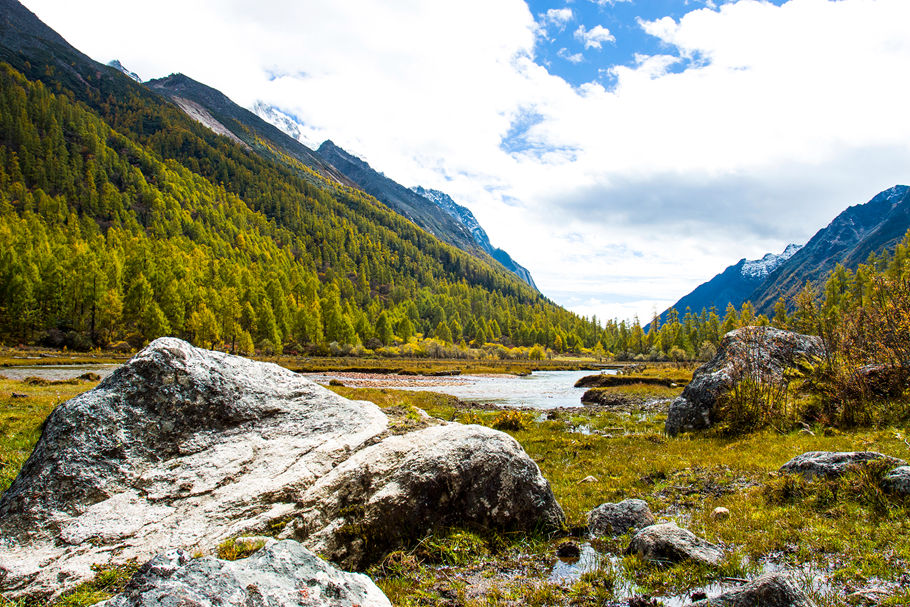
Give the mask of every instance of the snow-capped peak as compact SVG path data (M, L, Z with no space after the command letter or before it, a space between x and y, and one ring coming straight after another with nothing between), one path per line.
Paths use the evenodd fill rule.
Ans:
M130 78L135 81L141 83L142 81L140 77L136 73L129 70L118 60L114 60L110 61L107 65L112 68L116 69Z
M305 133L306 129L297 119L278 108L261 101L257 101L251 109L251 111L289 136L314 150L320 142L311 140Z
M746 260L743 265L741 272L743 276L754 277L762 277L767 275L802 248L802 245L794 244L789 244L782 253L777 255L769 253L758 260Z

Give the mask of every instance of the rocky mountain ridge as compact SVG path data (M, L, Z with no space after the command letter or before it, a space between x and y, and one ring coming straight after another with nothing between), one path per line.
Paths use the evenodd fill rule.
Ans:
M415 186L412 190L434 203L467 228L471 233L475 241L489 254L506 268L514 273L531 287L538 289L529 271L513 260L507 252L492 245L486 232L474 215L469 209L455 202L448 194L434 189L426 189L420 186Z
M852 270L866 261L870 254L879 254L894 247L910 229L910 186L896 185L878 194L866 203L851 206L842 212L825 227L820 230L804 245L789 244L780 255L768 254L759 260L741 260L679 299L673 306L681 315L687 308L697 314L704 308L715 307L721 315L728 304L738 307L745 301L751 301L757 312L772 315L774 305L779 298L790 299L808 281L820 283L839 263ZM666 310L660 317L662 321L666 316Z

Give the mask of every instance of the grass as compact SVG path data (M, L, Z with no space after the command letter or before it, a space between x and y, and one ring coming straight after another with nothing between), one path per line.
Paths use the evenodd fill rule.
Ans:
M0 495L7 489L32 451L40 435L40 429L44 420L57 405L93 387L97 382L62 383L46 385L33 385L25 382L0 378ZM14 393L25 397L13 397Z
M794 456L807 451L873 450L910 460L907 424L845 432L818 427L812 433L763 431L731 439L706 433L669 438L662 433L665 416L659 412L618 412L593 408L564 409L547 414L523 411L511 424L501 411L472 409L451 396L426 392L336 386L331 389L348 398L375 402L403 424L420 421L419 408L440 419L504 427L538 464L567 515L566 530L552 537L530 534L502 534L482 529L447 529L390 554L368 572L396 606L445 604L480 605L606 605L641 595L679 598L728 578L750 577L768 567L790 571L819 607L844 604L845 589L884 585L891 594L882 605L901 605L910 600L910 503L881 491L877 483L883 471L874 467L849 474L839 481L808 481L778 474L778 467ZM724 548L727 556L719 570L685 564L660 568L623 553L631 537L589 539L577 534L573 542L590 542L600 555L600 567L569 580L551 579L555 546L583 530L587 512L598 505L633 497L646 500L660 521L672 520ZM37 440L41 422L56 404L89 388L94 384L37 386L0 379L0 489L6 488ZM116 588L96 579L65 596L66 604L85 605ZM641 396L667 397L662 386L629 386L614 388ZM711 512L720 505L730 510L728 519L715 519ZM28 399L11 398L11 392L28 394Z
M478 550L472 554L487 571L508 570L522 552L530 564L511 580L490 584L485 595L465 598L466 605L499 605L517 599L529 605L597 604L594 595L605 605L609 596L681 596L727 577L740 578L756 575L764 566L791 570L819 607L844 604L844 589L884 583L894 595L883 604L902 604L900 585L910 582L905 572L910 568L910 502L883 493L876 484L882 470L852 473L840 481L809 482L777 474L778 467L794 456L807 451L873 450L910 460L910 449L903 439L909 427L869 428L846 432L815 427L815 434L765 431L731 439L699 433L669 439L662 432L665 416L659 413L620 413L582 409L559 412L552 419L525 413L520 429L508 430L538 464L567 515L567 529L584 527L587 512L600 504L634 497L645 499L659 520L672 520L724 548L729 556L718 571L684 564L669 568L654 567L622 554L630 538L593 541L602 554L613 554L611 564L600 572L613 583L593 593L584 579L555 585L546 579L555 545L566 538L496 538L501 548ZM431 604L459 591L451 577L466 574L472 567L448 565L443 576L438 565L415 550L405 555L414 560L404 571L373 571L395 605ZM464 408L451 398L404 391L384 390L380 400L383 405L411 402L437 417L494 426L500 412ZM371 391L346 389L346 396L372 401ZM729 519L715 519L711 514L718 505L730 509ZM667 397L660 386L646 386L658 396ZM614 389L644 392L644 388L626 386ZM579 482L592 475L596 482ZM581 595L594 602L578 602Z

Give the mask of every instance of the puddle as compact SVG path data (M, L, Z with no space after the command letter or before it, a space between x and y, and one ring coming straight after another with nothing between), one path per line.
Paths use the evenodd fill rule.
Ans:
M580 545L580 555L576 558L571 558L557 557L549 576L549 581L563 583L572 583L578 580L583 573L595 571L605 564L610 564L611 558L603 556L589 544L585 543Z

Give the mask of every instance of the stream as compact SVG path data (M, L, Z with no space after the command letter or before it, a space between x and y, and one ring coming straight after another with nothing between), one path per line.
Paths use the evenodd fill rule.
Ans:
M585 370L581 371L539 371L527 376L503 375L469 375L445 377L407 376L354 373L308 373L303 375L323 385L334 379L352 387L389 388L408 390L422 390L438 392L452 395L467 403L492 404L505 407L528 407L538 409L550 409L562 407L580 407L585 388L575 388L574 384L579 378L598 373L598 371ZM616 370L609 369L602 372L615 375Z

